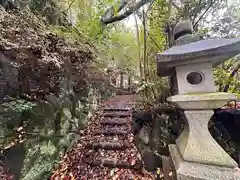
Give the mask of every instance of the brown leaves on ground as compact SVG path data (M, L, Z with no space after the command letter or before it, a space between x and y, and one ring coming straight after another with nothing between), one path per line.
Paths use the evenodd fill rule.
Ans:
M120 162L127 163L125 164L133 165L139 161L141 161L141 157L133 143L133 135L130 131L127 135L121 136L107 136L99 135L95 136L93 133L102 128L100 123L102 114L99 110L99 112L95 114L89 122L83 134L75 144L74 146L63 159L61 163L59 168L52 174L51 180L58 180L62 179L71 180L97 180L101 179L106 180L112 179L113 180L123 180L127 179L138 180L150 180L154 179L152 175L140 169L136 170L135 169L115 168L117 167L110 168L102 166L92 166L86 163L86 159L92 161L104 159L114 159ZM97 150L93 150L85 147L90 143L103 142L107 142L117 142L126 144L129 148L122 150L105 150L100 148ZM104 106L113 106L121 108L126 107L123 101L125 97L125 103L132 105L133 97L131 96L117 96L109 101L104 103ZM131 123L131 118L123 118Z
M18 70L18 90L22 93L28 94L32 99L43 99L45 94L52 93L58 96L60 89L59 84L64 77L71 78L74 89L77 91L88 84L88 73L87 71L90 63L92 62L93 56L92 52L88 48L83 49L75 44L70 42L51 33L50 32L44 22L29 12L25 11L17 12L19 11L11 12L7 12L0 8L0 52L10 63L12 67Z
M4 166L5 166L2 161L0 161L0 179L3 180L14 180L14 176L6 172L8 171L5 169L4 170Z

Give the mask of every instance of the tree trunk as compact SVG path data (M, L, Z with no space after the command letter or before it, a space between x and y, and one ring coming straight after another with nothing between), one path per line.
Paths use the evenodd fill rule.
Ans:
M147 40L146 25L146 17L145 17L146 15L144 9L143 10L143 19L142 23L143 23L144 39L144 76L146 83L148 79L147 76L148 78L147 65L148 67L147 62Z
M123 88L123 72L120 72L120 88Z
M140 48L141 47L139 33L139 28L137 22L136 14L134 14L135 22L137 37L138 47ZM139 67L140 76L143 77L142 67L141 62L141 54L140 49L138 49L138 53Z
M143 22L142 20L143 25L144 41L144 68L143 66L144 72L144 80L146 84L148 81L148 69L147 54L147 38L146 23L146 15L143 7L143 12L142 17L143 15ZM148 92L147 89L144 90L145 94L145 95L146 100L148 96Z
M130 88L131 84L131 76L128 76L128 88Z
M172 32L173 29L171 24L167 24L168 28L167 26L168 30L167 32L168 36L167 34L168 44L168 48L171 48L173 45L173 33L172 35L173 30ZM174 80L175 73L173 74L169 77L170 87L170 91L173 96L175 92L175 90L176 86L175 88L174 83L175 85Z
M172 25L170 21L171 21L172 9L173 1L171 0L169 0L168 7L168 15L167 30L167 42L168 42L166 46L168 46L168 48L172 47L173 43L173 29ZM174 80L175 82L174 75L176 74L174 74L169 77L170 87L171 94L174 95L176 90L174 89L176 88L175 85Z

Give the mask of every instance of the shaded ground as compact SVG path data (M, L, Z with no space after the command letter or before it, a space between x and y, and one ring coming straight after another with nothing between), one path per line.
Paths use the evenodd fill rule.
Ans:
M134 137L131 131L131 109L134 105L135 96L131 95L119 95L104 103L103 107L95 114L81 136L72 149L63 159L61 163L60 168L55 171L50 180L67 179L87 180L112 179L119 179L150 180L155 178L152 175L143 170L143 162L133 142Z

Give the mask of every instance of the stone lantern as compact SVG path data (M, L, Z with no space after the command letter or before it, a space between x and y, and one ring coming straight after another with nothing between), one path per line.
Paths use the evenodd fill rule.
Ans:
M182 21L175 27L174 36L177 45L157 55L157 67L159 76L174 76L173 80L177 90L177 94L167 99L170 102L174 104L179 108L183 110L187 121L183 131L176 141L176 145L170 145L169 148L173 162L176 171L177 179L182 180L217 180L240 179L240 174L237 163L224 151L212 137L208 130L208 122L213 114L213 110L221 107L228 102L237 98L234 94L217 92L214 84L212 68L220 64L234 56L240 53L240 38L231 39L197 40L192 34L192 24L188 21Z

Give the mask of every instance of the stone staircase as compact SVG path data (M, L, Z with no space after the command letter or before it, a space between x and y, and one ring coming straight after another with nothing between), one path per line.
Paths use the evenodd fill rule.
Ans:
M135 157L136 161L129 161L129 159L120 158L120 159L113 157L112 158L101 156L103 157L98 156L97 150L101 151L102 150L111 150L115 151L120 154L122 153L127 154L127 150L134 147L131 140L128 140L127 136L131 133L131 115L130 110L126 109L116 109L112 108L112 109L106 108L108 109L103 109L103 113L101 114L100 129L93 134L97 136L99 135L103 137L100 142L94 142L89 144L88 143L86 147L90 149L95 151L91 158L87 158L85 162L93 166L100 166L100 165L112 168L122 168L135 169L137 170L142 168L143 164L140 158ZM137 156L137 154L133 154L130 156ZM96 158L93 156L96 155Z
M83 135L65 158L59 170L57 170L58 174L62 174L67 178L70 176L75 179L91 180L108 179L118 180L123 179L146 180L150 180L154 179L153 175L143 170L143 161L133 142L134 137L131 131L132 123L131 114L131 110L134 105L134 95L118 95L103 105L103 106L95 115L89 123L83 133ZM53 175L51 180L57 180L60 175ZM62 173L59 173L63 168Z

